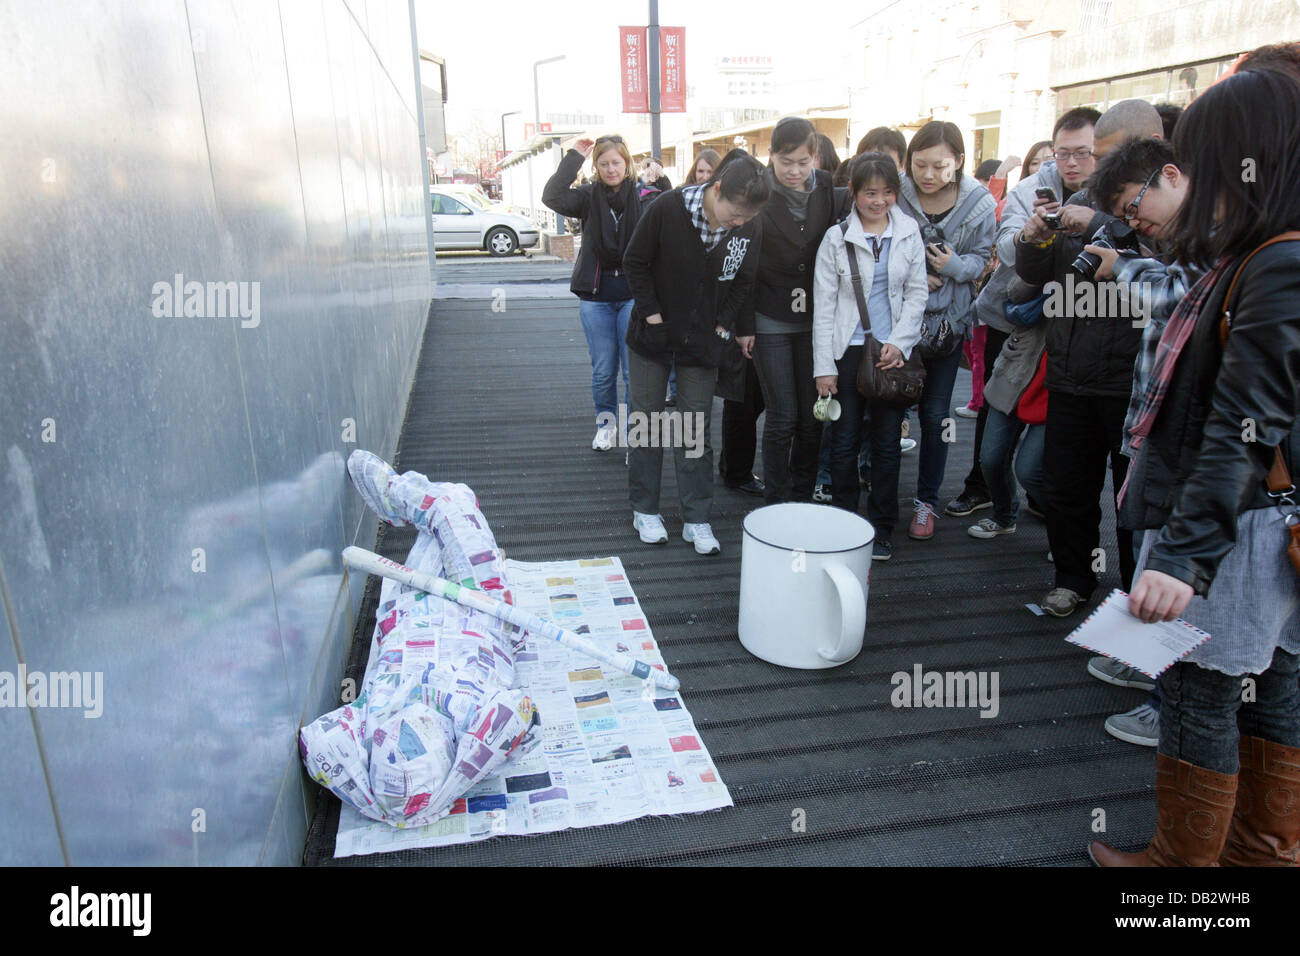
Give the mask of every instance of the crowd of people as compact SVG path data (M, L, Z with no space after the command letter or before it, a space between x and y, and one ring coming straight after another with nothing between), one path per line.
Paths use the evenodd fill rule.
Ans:
M1300 359L1300 167L1300 46L1285 44L1255 50L1184 109L1138 100L1068 111L1021 157L985 161L970 175L962 134L951 122L931 121L906 138L899 130L872 129L847 163L805 118L777 122L766 166L741 149L697 156L687 184L674 190L659 176L638 183L627 147L617 136L577 142L545 190L546 205L582 221L582 243L572 277L592 360L592 390L598 416L616 406L620 368L630 411L704 413L704 454L673 450L685 539L702 555L721 551L710 525L714 462L706 428L720 376L744 383L726 390L720 470L725 485L775 502L820 501L857 513L865 486L875 562L891 559L899 517L899 473L910 409L919 421L918 468L906 537L924 543L936 535L952 415L975 419L974 453L961 493L941 507L948 517L984 515L966 528L971 539L991 541L1016 533L1022 487L1028 511L1045 521L1055 579L1039 603L1045 613L1066 618L1090 602L1106 569L1101 499L1109 469L1115 503L1118 574L1132 615L1147 623L1183 618L1212 636L1154 680L1121 662L1097 656L1087 670L1102 681L1151 692L1145 704L1105 721L1114 737L1156 748L1159 827L1146 851L1126 855L1097 842L1089 850L1098 865L1297 865L1300 841L1300 514L1294 504ZM663 447L628 448L632 526L647 544L668 541L659 507ZM963 362L972 372L972 398L954 409L953 388ZM591 447L612 450L623 438L603 424ZM839 417L819 422L813 404L832 395ZM764 414L761 476L753 474L758 415ZM594 182L570 188L588 157L595 167Z

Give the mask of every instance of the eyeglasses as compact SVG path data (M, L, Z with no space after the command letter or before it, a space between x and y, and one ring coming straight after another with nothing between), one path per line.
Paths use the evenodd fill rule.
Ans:
M1157 169L1151 175L1136 196L1133 201L1125 205L1122 211L1124 219L1130 221L1138 218L1140 209L1140 205L1147 190L1158 177L1162 169Z
M599 137L594 141L597 143L607 142L616 143L623 143L624 141L622 137L618 135L612 135Z
M1086 147L1073 150L1065 149L1054 149L1052 154L1058 163L1064 163L1068 161L1072 158L1081 163L1085 161L1093 155L1093 149Z

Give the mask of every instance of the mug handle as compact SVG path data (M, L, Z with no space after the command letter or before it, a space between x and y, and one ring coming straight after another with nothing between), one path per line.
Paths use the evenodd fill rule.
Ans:
M839 598L841 617L840 635L835 648L819 648L818 653L822 658L833 663L844 663L855 657L861 650L864 635L866 609L865 596L858 578L845 565L832 563L823 566L835 587Z

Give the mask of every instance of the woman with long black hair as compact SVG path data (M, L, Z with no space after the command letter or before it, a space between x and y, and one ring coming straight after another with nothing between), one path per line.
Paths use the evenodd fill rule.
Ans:
M660 193L637 186L631 156L621 136L606 136L595 140L581 139L568 151L543 191L542 202L558 214L583 221L582 238L571 281L571 290L579 299L579 311L592 365L592 391L598 425L591 449L606 452L617 444L618 392L618 374L621 366L625 397L629 386L626 336L634 299L623 269L622 257L644 206ZM597 174L593 182L569 188L589 155Z
M623 256L635 302L627 337L631 380L629 424L629 487L634 526L643 542L657 545L668 540L659 511L664 444L671 444L684 525L682 535L701 555L721 552L710 525L713 455L709 440L709 427L718 369L733 336L747 358L753 351L753 286L762 231L755 218L768 198L769 188L762 165L742 150L733 150L724 158L706 184L680 187L662 195L647 209ZM674 439L634 434L632 420L662 422L670 366L677 370L677 398L674 419L682 424Z
M1098 842L1089 847L1093 860L1103 866L1297 865L1300 845L1300 553L1288 560L1297 495L1287 488L1300 465L1297 411L1300 406L1300 231L1300 194L1300 82L1278 71L1235 74L1203 91L1180 118L1172 145L1191 184L1172 227L1175 259L1209 268L1178 304L1160 337L1146 385L1125 426L1134 454L1120 498L1123 525L1146 530L1127 609L1144 622L1182 618L1211 636L1161 675L1156 777L1157 831L1145 851L1124 854Z
M771 139L768 181L772 194L761 214L763 241L754 298L756 338L754 357L766 415L762 443L766 503L810 500L813 494L822 429L812 412L818 396L813 373L813 283L818 250L827 229L847 212L849 192L833 187L831 174L817 168L818 134L810 120L789 116L776 123Z

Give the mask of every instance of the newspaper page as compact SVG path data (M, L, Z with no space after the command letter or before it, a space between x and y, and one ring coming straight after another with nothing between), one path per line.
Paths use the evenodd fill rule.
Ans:
M734 805L679 692L662 691L648 682L614 671L548 638L531 635L515 654L516 685L526 690L541 714L541 747L508 762L498 774L483 779L455 804L450 815L425 826L403 829L368 819L344 803L336 841L335 857L468 843L500 834L522 835L623 822L644 816L708 811ZM505 561L516 605L571 630L606 649L631 653L652 665L663 665L652 631L617 557L540 563Z

